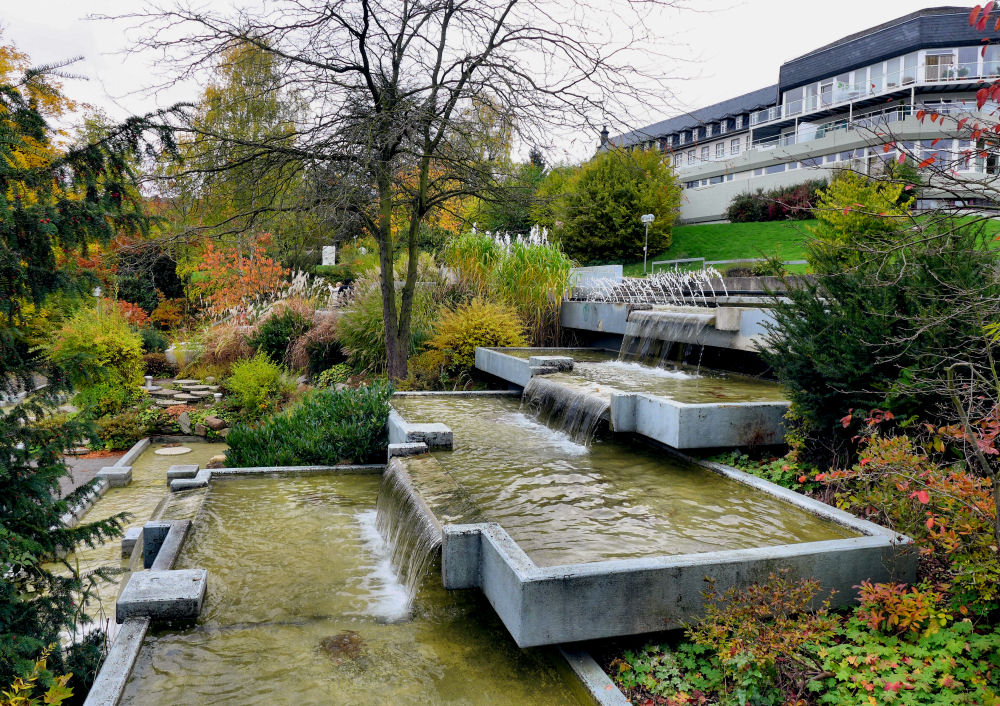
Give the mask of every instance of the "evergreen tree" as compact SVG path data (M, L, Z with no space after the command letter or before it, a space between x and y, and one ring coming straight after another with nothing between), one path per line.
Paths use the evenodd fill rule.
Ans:
M78 629L89 621L85 606L97 583L112 577L108 568L82 574L62 556L83 545L92 545L121 533L123 515L71 527L62 519L72 505L93 491L88 486L60 499L59 480L68 473L62 458L63 449L77 444L86 430L78 424L38 424L67 387L65 375L47 365L39 353L25 315L26 308L41 306L50 294L87 286L64 263L64 255L85 251L89 242L106 241L117 234L145 233L150 223L135 192L135 157L152 146L147 134L170 148L172 135L145 118L135 117L109 129L100 140L63 150L50 121L72 108L55 79L59 66L27 69L27 58L11 47L0 47L0 394L28 391L41 374L49 384L21 403L0 414L0 686L9 684L15 675L30 673L35 660L47 645L56 645L48 664L54 672L74 671L73 687L78 696L86 692L100 659L100 632L81 639Z
M566 253L583 264L631 261L642 257L645 240L645 227L639 217L652 213L656 218L649 228L649 254L659 253L670 246L673 225L680 205L681 189L674 173L660 152L651 151L609 151L601 153L581 168L568 186L563 208L556 218L563 223L555 231Z

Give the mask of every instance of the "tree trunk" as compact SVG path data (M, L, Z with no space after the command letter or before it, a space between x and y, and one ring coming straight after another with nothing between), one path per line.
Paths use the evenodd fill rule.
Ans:
M409 331L401 332L397 315L393 254L394 246L391 226L392 206L392 187L389 175L383 172L377 176L380 209L379 214L378 229L381 294L385 336L384 337L387 360L387 373L390 380L399 380L408 376L407 366Z

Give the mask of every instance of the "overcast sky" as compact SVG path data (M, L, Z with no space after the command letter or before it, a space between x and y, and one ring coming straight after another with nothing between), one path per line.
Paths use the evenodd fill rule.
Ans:
M902 0L845 0L826 4L780 0L692 0L692 4L706 11L663 12L652 28L662 37L669 54L691 59L669 72L692 77L672 84L676 100L670 115L690 110L777 82L778 67L785 61L860 30L937 3L917 4ZM192 84L176 87L171 92L149 95L141 90L163 77L144 58L119 54L130 42L124 27L112 22L86 20L86 15L123 13L139 8L140 0L4 0L0 18L5 42L13 42L38 65L80 55L85 58L72 69L88 79L67 81L67 92L75 99L84 101L116 117L152 110L182 100L196 100L201 87ZM564 142L554 159L585 157L597 140L596 134ZM636 115L639 125L670 116L660 113L643 115L639 109ZM195 4L228 7L240 5L229 0L202 0ZM607 0L611 7L626 0Z

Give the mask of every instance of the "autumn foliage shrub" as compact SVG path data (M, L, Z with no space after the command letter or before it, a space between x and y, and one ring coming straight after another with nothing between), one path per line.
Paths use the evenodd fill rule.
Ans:
M996 513L990 480L973 475L958 462L944 463L935 460L913 437L896 434L882 435L873 426L860 452L860 461L851 468L817 474L815 479L827 484L834 492L838 506L911 537L921 555L921 573L937 587L947 590L952 608L965 614L984 615L1000 607L1000 559L996 539ZM868 421L874 426L882 415Z
M289 365L295 370L306 370L312 375L316 375L344 361L345 357L341 350L337 335L337 315L325 315L318 318L314 326L301 336L295 340L289 349L288 357Z
M155 378L164 378L173 376L177 371L175 365L161 352L155 352L151 353L146 353L143 357L143 367L145 375L149 375Z
M438 321L434 335L427 344L430 349L439 352L445 371L450 375L471 371L475 366L475 351L477 347L517 347L526 345L523 322L512 307L478 298L451 311L445 311Z
M211 241L206 242L192 277L192 289L204 302L206 311L210 316L220 317L231 311L242 311L260 297L283 288L289 271L266 253L271 241L270 235L264 234L255 241L241 248L234 245L217 245Z
M742 193L735 196L727 210L727 219L733 223L744 222L759 222L783 220L802 220L814 218L812 208L818 203L818 194L826 185L826 180L812 180L801 184L773 189L766 191L759 189L753 193Z
M142 344L140 337L117 310L104 308L100 312L89 309L80 309L70 318L46 346L46 353L51 361L64 370L77 393L76 404L102 414L118 411L136 398L143 383Z

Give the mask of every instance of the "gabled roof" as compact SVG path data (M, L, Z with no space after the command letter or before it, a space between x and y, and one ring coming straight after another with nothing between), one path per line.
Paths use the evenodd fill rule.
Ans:
M628 146L658 138L669 134L718 121L724 118L751 112L774 105L777 99L777 84L776 84L705 107L664 120L610 139L616 146Z

